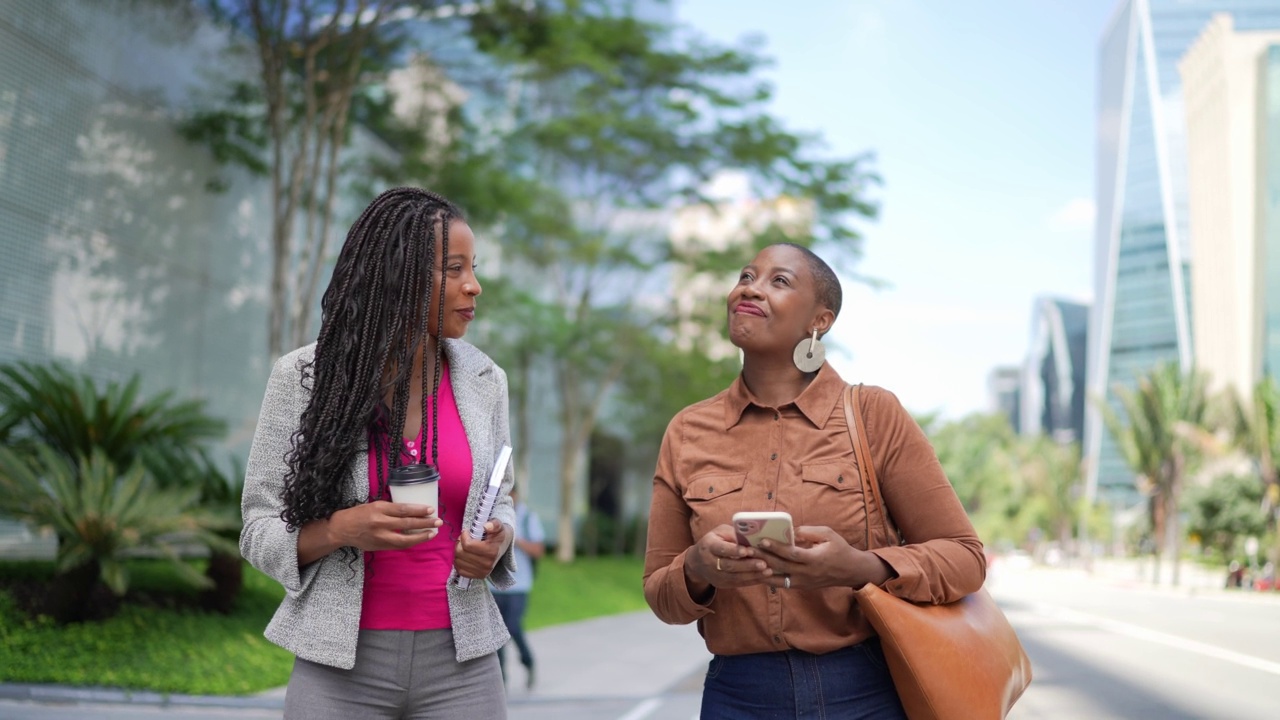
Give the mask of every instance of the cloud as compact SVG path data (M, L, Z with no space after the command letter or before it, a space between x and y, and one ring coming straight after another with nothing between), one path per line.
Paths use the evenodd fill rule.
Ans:
M1091 198L1074 198L1054 212L1048 220L1048 224L1051 229L1057 231L1071 231L1092 229L1096 213L1096 208L1094 202Z

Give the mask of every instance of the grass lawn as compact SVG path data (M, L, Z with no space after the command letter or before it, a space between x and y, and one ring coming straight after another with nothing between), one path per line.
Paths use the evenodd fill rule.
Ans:
M261 634L284 593L278 584L245 564L244 588L233 613L225 616L189 608L181 599L192 593L178 588L177 581L162 563L141 561L131 566L131 590L116 615L105 621L59 627L46 617L29 618L5 589L7 581L38 579L52 575L51 562L0 562L0 681L144 689L159 692L226 695L251 694L286 684L294 656L267 641ZM641 586L643 560L637 557L583 559L564 565L549 558L541 562L525 626L530 629L646 608ZM177 600L165 603L166 594Z

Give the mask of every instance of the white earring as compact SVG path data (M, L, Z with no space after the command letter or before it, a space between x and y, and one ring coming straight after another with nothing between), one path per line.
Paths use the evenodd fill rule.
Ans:
M807 373L814 372L821 368L825 360L825 347L818 338L818 332L815 327L810 338L803 339L796 347L793 354L793 362L800 371Z

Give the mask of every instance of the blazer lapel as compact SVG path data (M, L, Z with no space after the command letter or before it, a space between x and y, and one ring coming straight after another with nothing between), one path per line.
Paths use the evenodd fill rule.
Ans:
M486 356L466 343L447 339L445 347L456 405L469 443L473 461L472 488L482 490L488 481L488 476L496 458L498 439L493 437L493 414L498 402L501 389L493 374L493 366ZM478 493L472 493L468 503L467 516L472 516Z

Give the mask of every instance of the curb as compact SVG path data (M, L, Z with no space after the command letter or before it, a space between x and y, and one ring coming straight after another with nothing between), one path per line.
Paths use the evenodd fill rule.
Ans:
M82 687L46 684L0 683L0 699L40 703L115 704L144 705L158 707L212 707L240 709L282 710L284 705L283 696L275 697L265 695L251 696L205 696L100 687Z

